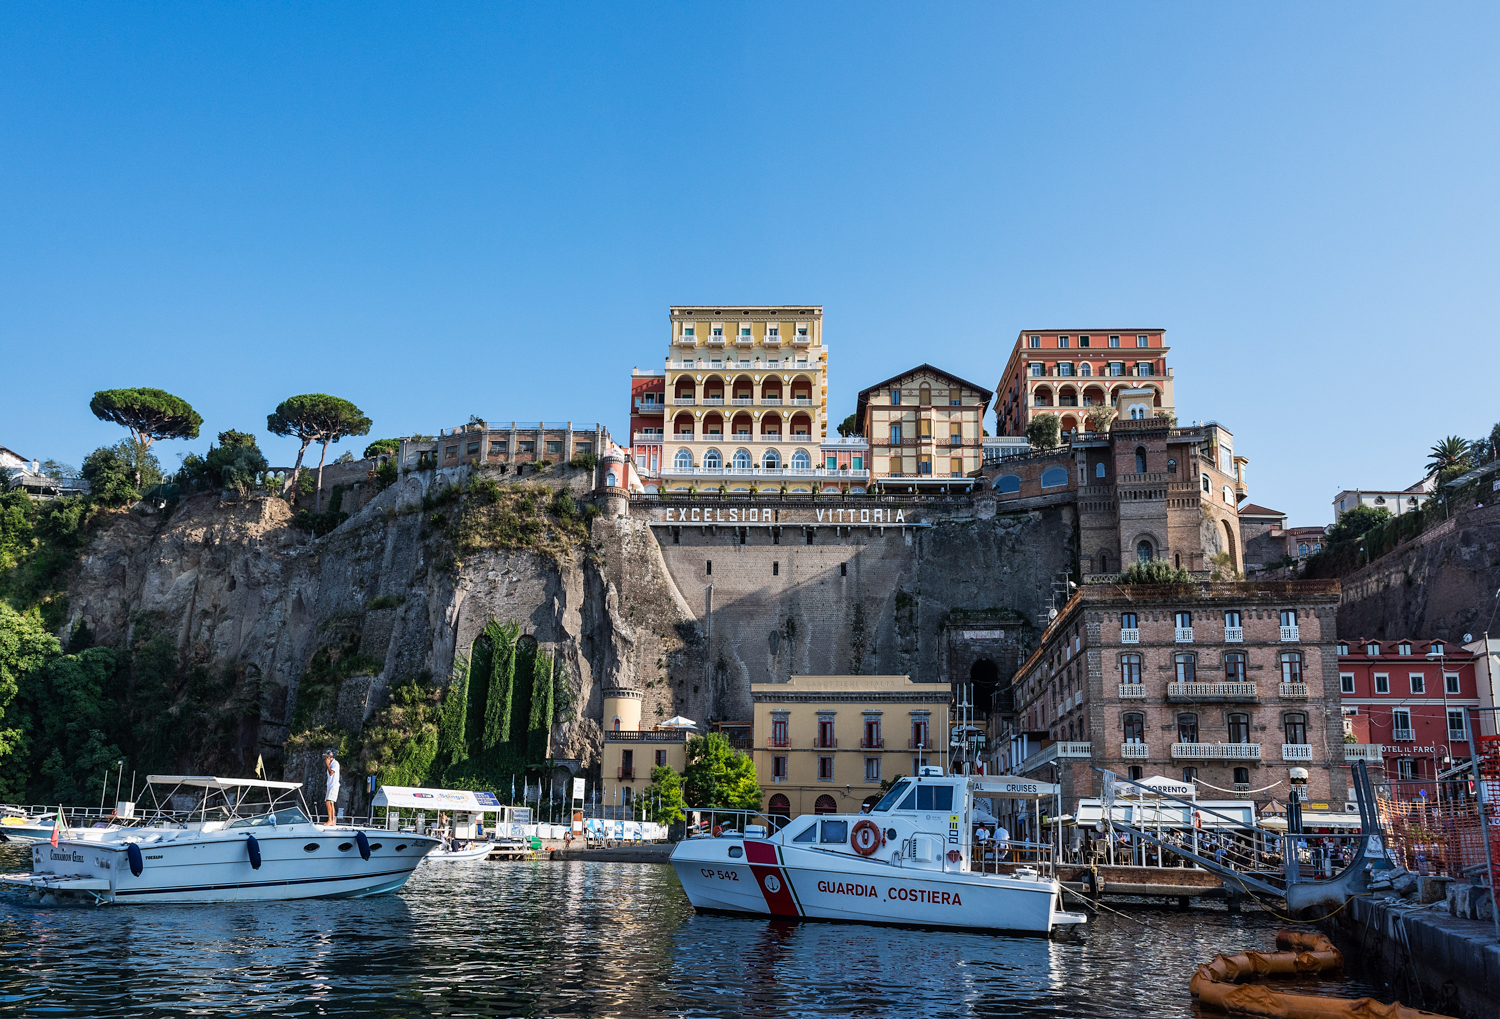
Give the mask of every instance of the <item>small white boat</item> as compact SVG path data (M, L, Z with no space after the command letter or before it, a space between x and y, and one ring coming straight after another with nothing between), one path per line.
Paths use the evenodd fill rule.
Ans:
M458 862L485 859L496 845L493 841L469 842L461 840L453 841L445 840L425 857L428 862Z
M1057 926L1082 923L1087 917L1063 910L1060 883L1046 871L1046 847L1033 847L1034 865L1010 867L1008 873L989 872L970 852L975 797L1034 798L1053 793L1054 786L1010 777L944 776L939 768L923 767L920 775L900 780L868 814L800 816L774 835L749 824L746 831L690 838L676 845L670 859L695 910L767 916L1048 935Z
M160 808L138 826L108 829L76 829L60 831L57 845L45 842L32 846L32 873L0 875L1 881L30 890L41 898L71 898L98 903L177 903L361 897L393 892L404 885L415 868L438 843L437 838L382 829L315 824L291 801L301 784L203 776L149 776L152 791L165 790L169 806L188 801L194 809L172 815Z

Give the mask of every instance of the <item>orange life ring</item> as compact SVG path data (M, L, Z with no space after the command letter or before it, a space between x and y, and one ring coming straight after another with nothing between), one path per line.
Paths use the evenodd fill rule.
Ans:
M720 837L723 831L722 826L715 825L712 831L713 837Z
M866 819L857 822L853 827L850 838L852 847L859 855L867 857L872 855L885 844L885 838L881 830L873 821Z

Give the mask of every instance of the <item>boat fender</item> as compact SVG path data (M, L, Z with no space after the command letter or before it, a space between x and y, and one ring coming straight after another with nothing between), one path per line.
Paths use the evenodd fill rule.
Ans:
M126 843L126 851L128 860L129 868L133 876L139 877L143 873L144 866L142 854L138 845L133 842Z
M258 870L261 866L262 858L258 841L254 835L247 833L247 846L248 856L252 869Z
M371 847L366 835L363 831L357 830L355 834L355 839L359 853L363 860L369 861L371 854Z

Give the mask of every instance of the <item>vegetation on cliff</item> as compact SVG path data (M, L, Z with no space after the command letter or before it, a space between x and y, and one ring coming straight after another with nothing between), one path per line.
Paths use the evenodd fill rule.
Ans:
M588 520L598 514L597 507L580 505L566 490L539 485L499 484L492 478L480 475L466 488L455 484L424 497L423 505L428 533L438 532L449 540L455 561L489 550L530 551L559 563L588 541Z
M145 483L140 464L151 444L158 439L175 438L196 438L203 419L186 401L162 390L151 388L101 390L95 393L89 408L101 420L110 421L128 429L131 434L131 443L136 456L134 478L137 489Z

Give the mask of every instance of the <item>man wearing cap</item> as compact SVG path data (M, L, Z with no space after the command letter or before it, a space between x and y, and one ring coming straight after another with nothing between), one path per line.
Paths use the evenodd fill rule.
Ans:
M335 815L337 798L339 793L340 767L332 748L324 751L323 758L327 773L325 799L328 817L328 825L333 826L336 822Z

